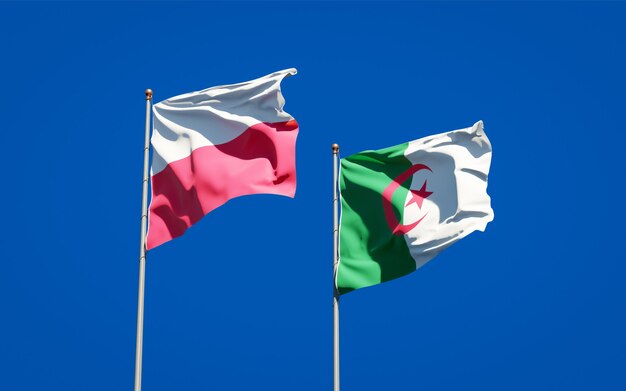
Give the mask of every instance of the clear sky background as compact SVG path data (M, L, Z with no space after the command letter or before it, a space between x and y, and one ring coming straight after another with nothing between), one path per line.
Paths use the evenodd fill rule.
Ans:
M0 390L127 390L133 386L145 101L144 89L153 88L155 101L212 86L249 80L284 68L297 67L299 74L283 82L286 110L301 124L297 150L298 189L295 199L266 195L238 198L215 210L181 237L148 253L143 390L331 390L332 382L332 142L340 143L342 157L367 149L377 149L483 121L494 150L488 187L496 217L484 233L471 234L410 276L345 295L341 303L342 390L521 390L626 390L626 265L624 253L624 166L626 138L626 3L142 3L135 3L0 3L0 100L2 156L0 262Z

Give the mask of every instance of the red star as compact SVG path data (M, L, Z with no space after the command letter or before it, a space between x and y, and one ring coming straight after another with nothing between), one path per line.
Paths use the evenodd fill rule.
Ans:
M412 197L407 203L405 206L408 206L413 203L416 203L420 209L421 209L424 199L428 198L428 197L433 193L426 190L426 179L420 190L415 190L411 189L410 192L412 193Z

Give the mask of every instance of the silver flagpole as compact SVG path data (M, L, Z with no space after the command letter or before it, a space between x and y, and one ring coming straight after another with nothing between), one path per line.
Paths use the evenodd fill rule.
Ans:
M333 184L334 196L333 203L334 225L333 235L334 241L334 246L333 250L334 258L333 262L335 279L336 279L338 260L338 160L339 144L332 144L333 158ZM333 332L334 338L334 391L340 391L339 356L339 294L335 283L333 283L334 287L333 307L334 311L334 328Z
M141 391L142 363L143 331L144 309L145 274L146 248L145 244L146 240L147 211L148 185L149 144L150 132L150 113L152 97L152 90L148 88L145 92L146 98L146 114L145 131L144 154L143 186L142 201L141 232L139 266L139 277L137 319L136 350L135 376L134 391Z

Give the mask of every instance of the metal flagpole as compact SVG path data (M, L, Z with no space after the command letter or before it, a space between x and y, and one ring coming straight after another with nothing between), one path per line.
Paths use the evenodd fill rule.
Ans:
M146 114L145 131L144 154L143 186L142 201L141 232L139 266L139 277L137 319L136 349L135 378L134 391L141 391L142 359L143 335L144 303L145 279L146 245L145 247L146 237L148 185L149 144L150 132L150 113L152 97L152 90L148 88L145 92L146 98Z
M338 160L339 144L332 144L333 158L333 185L334 197L333 202L334 228L333 232L334 244L333 250L334 258L333 262L334 270L334 276L336 277L338 262ZM339 360L339 293L334 282L334 295L333 299L334 321L334 328L333 332L334 338L334 391L340 391Z

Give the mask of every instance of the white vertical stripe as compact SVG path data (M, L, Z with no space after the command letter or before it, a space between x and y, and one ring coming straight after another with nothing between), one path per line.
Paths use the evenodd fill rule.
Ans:
M484 231L488 222L492 221L494 215L487 192L487 180L490 167L492 152L491 145L483 129L483 122L479 121L471 127L431 136L410 142L404 156L413 164L424 164L431 168L432 172L421 170L412 179L411 189L420 190L426 181L426 190L433 193L423 201L421 209L414 203L405 208L403 224L409 224L425 216L424 220L404 236L408 246L418 268L431 259L445 248L476 230ZM407 203L413 195L409 191Z

